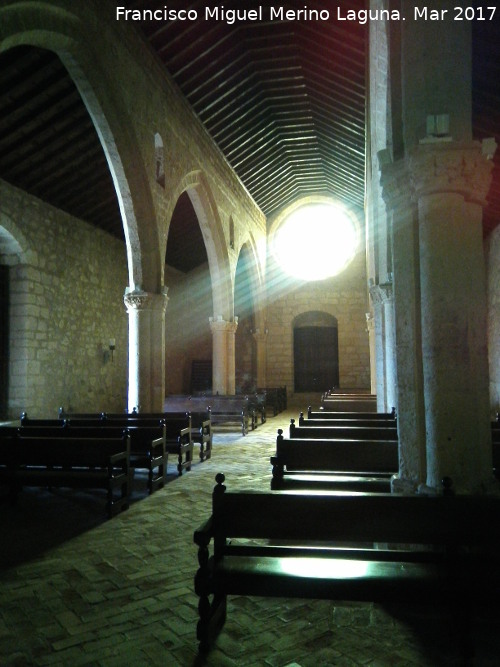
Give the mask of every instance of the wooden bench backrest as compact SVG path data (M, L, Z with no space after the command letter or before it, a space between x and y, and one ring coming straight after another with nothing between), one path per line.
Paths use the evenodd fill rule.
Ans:
M334 541L362 543L385 542L393 544L470 545L488 547L493 550L500 545L500 498L491 496L408 496L380 493L352 493L334 492L306 493L281 491L265 492L219 492L214 493L213 508L214 533L216 537L265 539L277 542Z
M396 412L374 412L352 411L342 411L314 410L309 406L308 411L308 418L335 419L372 419L370 420L379 419L384 420L396 418Z
M296 438L345 439L386 440L393 440L398 441L397 426L389 427L337 426L320 427L314 426L297 426L292 419L289 431L290 438Z
M342 427L351 427L353 426L367 428L396 428L396 421L393 419L388 419L384 420L378 419L374 420L368 419L358 419L354 418L350 419L336 419L306 418L302 416L299 416L298 426L315 427L333 427L337 428Z
M399 468L399 458L398 443L394 441L357 441L309 439L288 439L278 436L276 446L276 456L279 462L283 464L288 471L319 471L371 473L396 473Z
M33 419L28 416L26 412L22 412L20 418L20 422L21 426L35 426L50 426L59 427L65 425L65 419L61 418L55 419L35 418Z
M75 413L67 412L63 409L65 408L60 407L58 413L59 419L91 419L95 420L102 419L106 416L104 412Z
M107 466L112 458L124 455L129 456L130 452L130 436L125 436L120 438L102 438L98 439L79 437L63 437L59 438L45 437L27 437L19 438L16 444L16 458L19 465L70 466Z
M242 411L246 412L250 407L251 403L248 396L222 395L204 395L204 397L211 409L212 414L216 412L242 412Z
M82 425L75 425L71 422L67 422L63 428L59 427L21 427L20 432L20 436L23 440L27 438L41 438L57 440L70 438L91 439L100 441L104 439L119 439L123 437L125 432L129 433L132 448L140 443L151 443L152 440L159 438L165 438L165 428L163 424L159 424L155 426L133 426L125 428L119 424L115 425L109 425L105 423L96 425L90 421Z
M172 412L184 411L192 413L199 412L210 412L209 405L205 397L186 396L182 395L183 396L167 396L165 399L163 408L165 413Z
M112 427L116 427L136 429L140 430L145 429L157 428L164 429L167 437L171 437L178 436L182 430L191 428L191 416L187 413L182 413L177 417L168 416L165 418L136 416L108 419L103 420L102 425L107 428ZM70 426L74 425L73 419L69 421ZM78 425L83 425L79 421Z

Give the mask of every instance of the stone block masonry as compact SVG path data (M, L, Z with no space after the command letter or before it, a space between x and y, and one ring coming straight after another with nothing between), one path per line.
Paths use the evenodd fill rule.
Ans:
M123 302L123 292L128 280L125 243L0 181L0 226L16 237L16 230L22 229L21 253L17 257L1 258L2 263L9 263L9 331L9 380L8 416L15 419L24 409L33 417L56 416L59 405L78 411L101 410L123 410L126 404L127 376L127 317ZM115 338L116 346L112 362L108 341Z

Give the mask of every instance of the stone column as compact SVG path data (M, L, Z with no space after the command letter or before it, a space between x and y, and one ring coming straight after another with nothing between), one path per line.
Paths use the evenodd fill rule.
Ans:
M160 295L136 289L130 291L128 287L123 297L129 318L129 368L128 411L137 408L142 412L157 412L162 411L165 391L164 370L165 362L165 312L168 300L166 287Z
M409 167L418 208L419 223L423 382L424 386L427 446L427 487L433 490L440 489L443 476L451 477L456 493L479 493L493 485L491 436L488 391L488 366L486 332L486 283L482 236L482 206L489 188L492 164L482 155L480 144L476 142L458 143L419 146L410 156Z
M221 395L230 394L235 392L235 334L237 326L237 318L232 322L224 321L221 315L216 318L210 318L210 323L213 339L213 376L212 391Z
M233 321L227 323L227 394L232 395L236 394L235 379L235 336L238 323L238 319L236 316Z
M389 411L396 406L396 385L397 381L394 346L394 327L392 283L371 285L370 292L374 310L375 332L376 380L377 408L379 412Z
M366 325L369 338L370 366L370 390L372 394L376 394L377 390L376 380L377 382L376 365L375 331L375 327L374 316L370 313L366 313Z
M266 348L267 338L267 328L264 332L257 328L253 333L253 337L256 343L256 387L262 388L266 387L267 347Z
M391 233L393 264L393 281L395 332L395 348L397 371L397 406L399 449L399 474L393 481L394 491L415 490L426 478L426 460L425 418L421 355L420 296L418 246L418 223L415 204L411 200L410 179L405 159L396 163L381 164L381 180Z

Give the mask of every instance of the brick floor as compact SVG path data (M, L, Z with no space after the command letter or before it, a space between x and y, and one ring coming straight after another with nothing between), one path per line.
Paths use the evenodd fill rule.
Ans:
M198 656L196 639L197 599L193 591L193 578L197 567L196 550L192 540L193 531L210 513L211 493L216 472L225 472L227 488L269 488L271 456L277 429L287 427L290 417L298 417L298 408L272 418L245 437L229 433L216 434L213 457L177 479L174 468L167 487L147 497L138 486L130 509L111 520L104 520L104 498L94 493L30 490L21 494L17 508L0 504L1 549L0 554L0 667L44 666L93 667L190 666L349 667L420 667L460 665L449 621L435 609L386 609L369 604L342 604L320 601L234 597L229 599L227 621L214 649L206 657ZM500 622L486 617L477 624L478 655L474 665L486 667L500 664Z

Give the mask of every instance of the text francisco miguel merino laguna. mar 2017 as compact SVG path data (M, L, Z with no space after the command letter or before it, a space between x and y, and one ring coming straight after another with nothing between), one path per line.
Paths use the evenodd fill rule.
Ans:
M496 6L479 6L470 4L472 6L457 6L444 9L437 9L427 5L412 6L409 17L398 10L377 9L373 10L347 10L339 6L328 9L309 9L306 5L301 9L291 9L280 6L261 6L251 9L227 9L222 5L206 7L202 9L172 9L165 5L161 8L154 9L128 9L122 6L116 6L116 20L136 22L147 21L195 21L199 20L218 21L233 24L240 22L280 21L353 22L365 24L371 21L492 21L496 13Z

